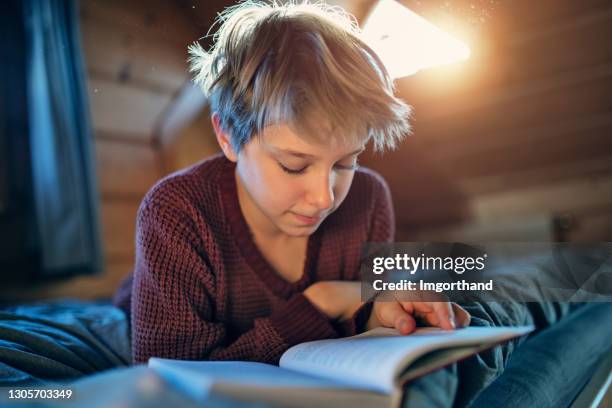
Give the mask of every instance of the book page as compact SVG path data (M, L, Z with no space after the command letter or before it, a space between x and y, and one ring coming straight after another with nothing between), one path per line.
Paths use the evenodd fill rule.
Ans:
M394 330L380 328L350 338L322 340L299 344L286 351L283 355L280 362L281 367L287 368L321 377L343 379L361 388L390 394L395 386L395 381L400 372L411 362L430 351L459 346L479 345L489 343L495 343L528 333L534 328L528 325L519 327L471 327L449 331L433 328L421 328L409 335L402 336Z

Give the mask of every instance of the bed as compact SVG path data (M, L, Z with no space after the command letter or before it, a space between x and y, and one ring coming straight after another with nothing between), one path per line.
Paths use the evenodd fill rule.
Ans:
M178 388L166 383L146 366L130 366L129 326L123 312L106 301L90 302L68 299L56 301L13 306L0 309L0 398L0 402L17 403L24 401L8 400L8 389L24 387L66 387L74 391L70 400L36 400L36 406L45 407L65 406L92 407L99 406L138 407L199 406ZM611 303L593 303L584 306L555 325L529 338L516 350L508 361L503 374L485 388L471 405L475 407L504 406L568 406L574 401L574 408L589 406L594 401L601 400L610 381L612 324L609 319L612 309ZM438 371L412 384L408 390L404 406L443 406L448 404L444 391L452 370L470 372L469 364ZM212 396L206 406L250 406ZM486 361L474 361L470 364L490 364Z

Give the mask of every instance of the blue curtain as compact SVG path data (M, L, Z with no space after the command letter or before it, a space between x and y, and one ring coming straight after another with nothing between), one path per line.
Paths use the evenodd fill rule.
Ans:
M20 0L5 0L2 4L2 11L0 15L0 273L1 287L5 287L4 283L14 280L28 281L38 268L38 243L34 233L33 208L31 188L30 153L28 135L28 113L26 89L26 71L25 38L23 5Z
M39 242L42 273L48 276L70 273L92 273L102 269L101 244L100 240L97 191L94 168L91 128L79 34L78 16L75 0L24 0L26 42L29 137L35 218Z

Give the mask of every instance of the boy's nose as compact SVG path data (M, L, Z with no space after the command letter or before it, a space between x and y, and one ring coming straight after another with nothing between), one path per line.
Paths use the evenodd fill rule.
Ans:
M333 205L334 200L333 183L333 173L328 173L316 178L317 179L312 180L307 202L317 208L318 213L320 213L330 209Z

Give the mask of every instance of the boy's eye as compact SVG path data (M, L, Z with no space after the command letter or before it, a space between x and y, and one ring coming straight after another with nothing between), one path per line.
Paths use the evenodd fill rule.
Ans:
M349 164L342 164L338 163L335 167L340 170L348 170L346 171L356 170L359 166L357 162L357 160L355 160L355 161Z
M353 163L355 164L347 165L336 165L336 168L340 170L345 170L347 171L356 170L358 167L357 163Z
M307 166L304 167L299 169L295 169L289 168L285 166L279 162L279 165L283 171L289 174L300 174L304 172L307 167Z
M308 166L303 167L298 169L291 168L284 165L279 162L278 163L281 169L286 173L295 175L304 173ZM335 165L336 170L350 171L355 170L359 167L356 161L350 164L341 164L339 163Z

